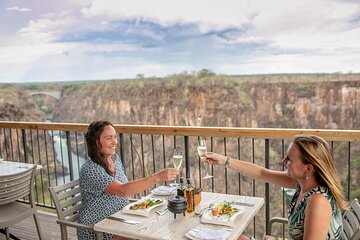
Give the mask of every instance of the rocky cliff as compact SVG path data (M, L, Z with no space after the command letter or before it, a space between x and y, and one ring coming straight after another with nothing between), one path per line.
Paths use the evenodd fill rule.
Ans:
M0 120L17 121L42 121L42 113L35 103L32 100L31 95L25 91L22 87L17 86L17 87L10 85L4 84L6 85L0 85Z
M262 80L246 79L224 76L206 76L200 79L191 75L179 75L165 79L153 79L126 81L111 81L78 85L66 88L62 93L62 97L54 108L53 122L90 122L97 119L107 119L115 123L126 124L184 125L189 126L257 127L341 129L360 129L360 75L351 79L339 79L339 81L320 79L310 81L301 75L301 79L293 79L286 81L274 81L275 77Z
M258 127L295 128L337 129L360 129L360 81L324 82L320 82L312 83L300 83L295 85L290 83L285 83L269 84L265 83L257 84L249 84L248 88L255 111L255 117L252 122Z

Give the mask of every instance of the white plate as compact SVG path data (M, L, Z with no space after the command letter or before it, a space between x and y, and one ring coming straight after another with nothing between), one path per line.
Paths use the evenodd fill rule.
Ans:
M204 223L208 223L212 224L228 226L233 227L235 226L235 221L238 216L242 213L244 212L244 208L240 206L232 205L233 208L237 208L238 210L238 212L237 212L230 217L227 215L216 216L212 216L211 210L210 209L205 212L202 216L202 222Z
M167 196L176 194L177 189L176 187L164 186L160 186L156 188L151 191L152 194L160 196Z
M132 203L125 206L122 210L123 213L132 214L136 215L147 216L150 214L151 210L158 207L163 205L167 203L166 199L162 198L163 199L155 198L151 198L145 197L141 199L140 199L137 201ZM131 210L130 207L135 205L136 204L140 204L149 199L150 199L154 201L156 200L160 200L162 201L160 204L154 205L150 207L143 209L141 209Z

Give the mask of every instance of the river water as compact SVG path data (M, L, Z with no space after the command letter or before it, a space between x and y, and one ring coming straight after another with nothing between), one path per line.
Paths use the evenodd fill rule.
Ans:
M56 154L57 164L57 168L61 168L61 163L67 170L65 175L63 176L57 176L57 185L68 182L70 181L70 165L68 155L68 149L67 144L66 137L65 133L61 133L62 138L60 138L60 132L58 131L52 131L54 132L49 132L49 136L53 133L54 146L54 150ZM79 177L79 167L85 162L84 158L73 153L71 153L72 165L74 179L78 179Z

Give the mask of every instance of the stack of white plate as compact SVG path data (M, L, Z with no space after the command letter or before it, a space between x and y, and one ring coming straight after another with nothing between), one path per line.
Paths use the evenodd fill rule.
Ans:
M177 187L164 186L160 186L156 188L151 191L152 194L162 196L175 195L177 192Z

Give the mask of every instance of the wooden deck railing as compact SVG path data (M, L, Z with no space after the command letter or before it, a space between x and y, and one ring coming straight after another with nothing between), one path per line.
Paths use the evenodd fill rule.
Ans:
M196 186L202 187L204 191L260 196L265 198L265 207L258 215L247 231L252 232L259 237L267 228L270 217L275 216L286 215L286 203L289 199L288 190L249 179L233 171L216 166L212 167L212 173L215 177L210 180L203 180L204 168L196 154L196 142L201 136L206 139L209 150L259 164L268 168L282 170L283 166L280 162L286 152L287 147L294 135L299 134L315 134L324 138L331 144L339 174L342 180L347 198L351 200L359 194L359 182L355 171L359 171L360 153L360 130L325 130L303 129L271 129L199 127L124 125L114 125L119 137L119 154L124 164L127 175L130 180L143 177L171 165L172 150L177 145L184 149L185 162L182 169L182 174L190 177ZM37 177L37 203L41 206L53 208L47 190L49 186L57 185L78 178L78 172L86 156L86 146L83 135L89 124L58 123L15 122L0 122L0 157L8 160L37 163L43 165L42 171Z

